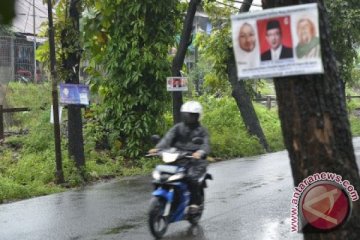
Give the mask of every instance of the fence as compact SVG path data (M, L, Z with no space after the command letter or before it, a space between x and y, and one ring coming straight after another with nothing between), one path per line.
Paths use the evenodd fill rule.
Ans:
M267 108L268 109L270 110L272 106L272 101L275 101L276 104L276 97L273 95L267 95L265 96L256 98L256 99L253 100L257 102L261 102L265 103L265 104Z
M0 141L4 139L5 136L4 131L4 113L12 113L17 112L30 111L30 109L28 108L10 108L4 109L2 104L1 106L0 104Z
M39 70L37 70L37 74L38 75L34 76L34 43L27 40L25 36L20 35L10 36L0 35L0 84L6 84L10 81L16 80L23 79L23 81L32 81L37 82L39 79Z
M265 103L266 107L270 110L272 106L272 103L274 100L276 105L276 99L275 95L267 95L265 96L256 98L253 100L257 102L261 102ZM360 96L346 96L347 101L351 101L351 99L356 98L360 98Z

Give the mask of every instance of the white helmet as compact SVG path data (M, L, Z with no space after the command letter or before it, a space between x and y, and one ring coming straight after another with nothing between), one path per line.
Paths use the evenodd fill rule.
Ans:
M185 103L181 106L181 107L180 111L183 112L194 113L198 113L200 117L201 117L203 109L200 103L196 101L189 101Z

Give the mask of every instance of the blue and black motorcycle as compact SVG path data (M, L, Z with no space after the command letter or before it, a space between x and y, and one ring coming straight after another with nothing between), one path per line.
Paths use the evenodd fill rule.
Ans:
M166 232L169 224L179 221L188 220L192 225L196 225L199 221L202 215L204 208L204 188L207 188L206 180L212 180L212 176L206 172L199 180L199 183L201 187L201 196L202 200L198 211L192 213L189 209L190 193L184 179L186 177L187 171L186 163L197 160L191 157L191 153L179 151L174 148L165 151L158 152L156 155L162 157L162 159L166 164L162 165L158 165L152 173L155 189L152 193L153 197L151 201L148 221L151 233L156 238L161 238ZM185 159L187 161L181 161Z

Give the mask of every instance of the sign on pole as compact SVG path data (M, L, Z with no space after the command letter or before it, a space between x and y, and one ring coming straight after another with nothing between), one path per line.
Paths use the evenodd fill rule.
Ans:
M167 77L167 91L188 91L188 81L186 77Z
M323 66L321 56L321 49L319 35L318 10L316 2L315 4L306 4L288 7L275 8L257 12L250 12L232 16L232 37L238 77L240 79L268 78L286 76L323 73Z
M50 123L53 124L54 124L54 118L53 105L51 105L50 114ZM59 122L63 121L62 120L62 115L63 107L61 106L59 106Z
M89 88L87 85L75 84L60 84L60 103L65 104L85 105L89 105Z

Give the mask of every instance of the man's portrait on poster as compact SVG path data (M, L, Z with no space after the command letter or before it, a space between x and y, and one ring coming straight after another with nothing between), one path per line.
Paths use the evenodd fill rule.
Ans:
M293 58L293 50L290 46L285 46L283 42L283 30L281 27L280 21L277 19L270 19L266 24L265 39L270 48L262 53L261 54L261 61L264 61L275 60Z
M178 88L182 87L182 80L180 79L174 79L173 82L173 86L174 88Z

